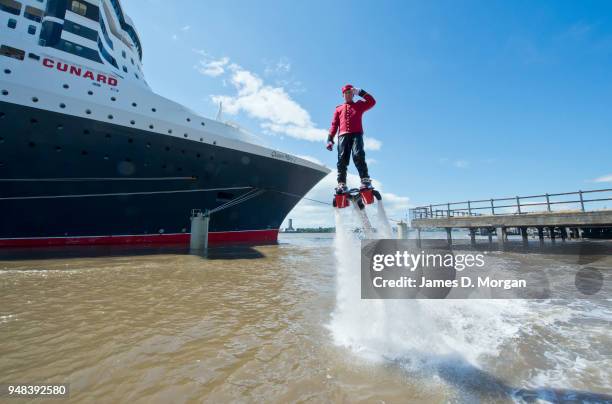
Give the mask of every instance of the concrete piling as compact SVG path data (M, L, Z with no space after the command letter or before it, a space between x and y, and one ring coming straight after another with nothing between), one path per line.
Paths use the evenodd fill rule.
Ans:
M400 221L398 224L398 238L401 239L408 239L408 225L405 221ZM420 240L420 228L418 234Z
M190 247L190 250L194 252L206 252L208 247L208 240L209 220L210 218L208 212L203 212L198 209L193 209L191 216Z
M543 244L544 242L544 231L543 227L537 227L539 242L540 240L540 244Z
M452 228L447 227L446 229L447 237L447 241L449 246L452 246Z
M505 242L507 239L507 229L504 227L499 227L497 228L496 228L498 243L500 247L503 247Z
M520 230L522 238L522 241L524 245L527 245L528 243L528 228L526 227L521 227Z
M469 229L471 245L473 246L476 245L476 230L475 228L471 228Z

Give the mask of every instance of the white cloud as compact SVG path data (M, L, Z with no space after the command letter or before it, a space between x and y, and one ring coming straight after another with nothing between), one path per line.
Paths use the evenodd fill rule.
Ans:
M237 94L233 96L223 95L213 95L212 100L216 103L222 102L226 113L233 115L244 112L250 117L258 119L262 128L276 134L283 134L292 137L312 141L323 141L326 137L327 131L316 127L312 121L310 114L286 92L283 87L276 87L266 84L258 75L232 63L228 68L231 72L230 83L236 89Z
M189 30L190 30L191 26L190 25L186 25L182 27L181 30L181 31L185 32Z
M287 217L294 219L294 227L330 227L334 226L333 209L331 205L334 189L337 185L336 180L336 171L332 171L317 184L305 197L328 204L328 205L304 199L297 204ZM374 186L381 192L383 201L388 217L391 219L399 220L405 217L407 211L411 206L409 198L391 193L384 192L382 184L374 179ZM358 187L360 182L358 175L348 173L347 180L348 187ZM375 215L376 209L368 209L368 213L371 217ZM287 219L281 227L287 227Z
M206 60L204 59L199 61L199 65L196 66L196 68L201 74L206 75L212 77L216 77L222 75L225 71L226 66L229 62L229 58L224 57L214 60Z
M380 150L382 146L382 142L379 140L371 137L365 136L364 139L364 146L366 150Z
M315 125L308 111L292 98L290 92L299 92L304 90L301 83L292 79L277 80L275 85L268 84L259 76L235 63L231 63L228 57L216 59L203 50L193 49L193 51L202 57L195 67L201 74L213 77L225 75L221 79L224 86L228 85L233 87L237 92L233 95L212 95L211 99L216 104L223 103L224 114L235 115L243 112L250 117L258 120L261 128L268 133L282 137L286 135L298 139L323 142L327 138L328 131L320 128ZM267 73L288 73L292 67L290 63L285 57L265 68ZM369 150L380 150L382 143L379 139L366 137L364 146ZM284 87L291 87L288 92Z
M176 41L177 39L178 41L178 35L177 34L173 34L172 37L172 39Z
M458 168L465 168L469 166L469 162L465 160L457 160L454 162L454 166Z
M597 183L608 182L612 182L612 174L608 175L607 175L600 177L599 177L593 180L593 182L599 182Z
M278 61L274 62L266 62L266 66L264 72L267 75L277 74L278 75L282 75L290 72L291 68L291 64L288 58L282 56Z

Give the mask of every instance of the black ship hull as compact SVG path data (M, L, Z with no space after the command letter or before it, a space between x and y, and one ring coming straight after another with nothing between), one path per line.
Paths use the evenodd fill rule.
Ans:
M182 138L0 101L0 242L0 246L18 246L80 244L170 243L188 243L191 209L214 209L247 194L253 197L210 215L210 244L243 242L266 243L275 242L282 221L303 195L325 176L325 172L276 157L244 152L196 139Z

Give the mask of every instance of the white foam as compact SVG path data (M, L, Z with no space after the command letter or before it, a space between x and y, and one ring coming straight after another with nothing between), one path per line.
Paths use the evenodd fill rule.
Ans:
M519 329L520 322L517 316L526 310L522 301L488 301L484 304L477 300L362 300L360 294L360 240L351 229L351 219L349 215L336 208L336 236L334 241L337 270L337 297L329 328L337 345L348 347L357 354L371 360L385 360L404 361L411 358L419 358L419 362L433 361L443 356L458 355L473 364L477 364L480 357L486 354L495 354L503 341L515 335ZM381 238L388 237L384 230L376 234Z

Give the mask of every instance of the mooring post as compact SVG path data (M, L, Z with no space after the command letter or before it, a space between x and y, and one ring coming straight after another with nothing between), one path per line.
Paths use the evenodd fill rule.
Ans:
M562 241L565 242L567 238L567 231L566 227L560 227L560 232Z
M487 228L488 240L489 244L492 244L493 240L492 234L492 230L491 228Z
M191 215L190 250L197 252L206 252L208 245L208 239L209 221L210 217L208 211L203 212L199 209L193 209Z
M538 227L537 229L538 233L538 237L540 242L540 244L544 244L544 232L543 227Z
M555 242L555 236L556 238L555 231L555 227L551 227L553 226L549 227L550 237L551 241Z
M447 241L449 246L452 246L452 228L448 227L446 229L447 237Z
M476 229L474 228L469 228L470 237L471 243L472 246L476 245Z

